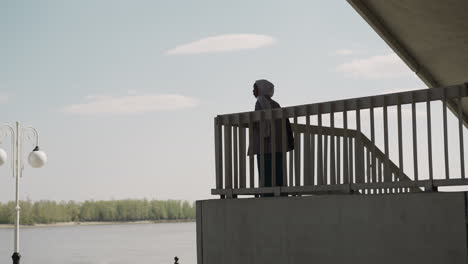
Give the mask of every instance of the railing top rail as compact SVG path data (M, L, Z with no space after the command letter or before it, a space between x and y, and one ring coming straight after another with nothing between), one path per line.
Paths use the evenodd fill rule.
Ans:
M309 115L326 114L334 112L338 112L351 111L361 109L368 109L372 107L376 108L386 106L394 106L400 104L420 103L421 102L442 100L445 97L447 101L460 96L464 97L468 96L468 83L444 87L417 90L379 95L348 99L294 106L284 107L280 109L275 109L268 111L263 110L261 111L253 111L219 115L216 118L218 124L223 125L232 124L230 125L241 124L245 124L251 121L260 121L260 117L262 112L264 120L278 119L284 116L285 118L298 117Z

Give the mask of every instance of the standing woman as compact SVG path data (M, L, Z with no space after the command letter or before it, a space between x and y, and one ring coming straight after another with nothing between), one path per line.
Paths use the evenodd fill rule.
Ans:
M264 164L265 187L272 187L272 163L271 140L275 140L276 148L274 155L276 155L276 186L285 186L283 179L283 164L282 153L283 151L287 152L294 149L294 140L289 119L286 119L286 150L282 150L282 124L281 119L275 120L275 138L271 139L271 122L268 121L263 124L263 138L260 139L260 129L259 122L256 122L253 127L253 144L250 144L248 155L257 155L257 164L259 175L261 175L260 140L264 141L264 158L263 156ZM274 92L274 85L267 80L262 79L255 82L253 86L253 94L256 98L255 111L260 110L266 110L278 108L281 108L279 104L272 99Z

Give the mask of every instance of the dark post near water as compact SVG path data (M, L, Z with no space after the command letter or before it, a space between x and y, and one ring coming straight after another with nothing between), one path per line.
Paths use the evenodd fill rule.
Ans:
M12 255L13 263L14 264L19 264L20 262L21 255L17 252L16 252Z

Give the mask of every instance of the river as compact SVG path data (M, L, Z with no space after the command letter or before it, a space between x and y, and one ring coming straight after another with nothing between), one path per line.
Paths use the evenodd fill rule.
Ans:
M20 252L22 256L21 264L148 264L174 264L174 256L179 256L179 264L196 264L196 232L195 223L159 223L156 224L91 225L36 227L21 228L20 240L21 244ZM11 263L11 256L13 252L13 229L0 229L0 263Z

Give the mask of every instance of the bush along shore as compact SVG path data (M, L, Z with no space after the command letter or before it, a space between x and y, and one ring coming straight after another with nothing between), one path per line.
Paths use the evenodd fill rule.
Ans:
M99 201L90 201L80 202L70 201L66 202L44 201L39 201L33 202L28 200L20 202L21 212L20 225L41 225L63 223L93 223L93 224L117 222L136 222L147 223L151 222L186 221L192 221L195 217L195 204L187 201L173 200L140 200L129 199L125 200ZM0 224L7 225L14 224L15 218L15 202L8 202L6 203L0 203Z

